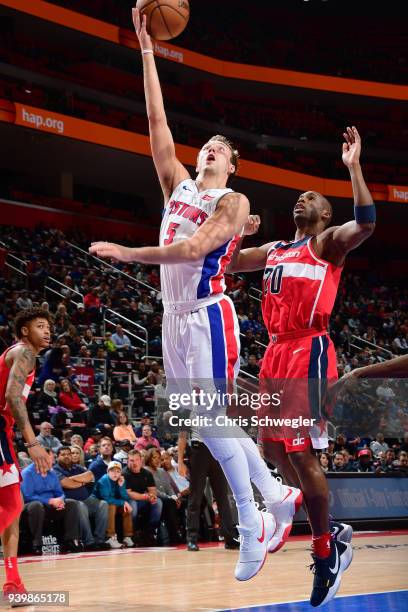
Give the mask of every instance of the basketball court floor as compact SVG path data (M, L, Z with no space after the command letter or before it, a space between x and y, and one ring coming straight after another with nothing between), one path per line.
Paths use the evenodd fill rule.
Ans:
M145 612L228 612L299 612L312 609L308 602L312 580L309 566L311 559L309 554L310 540L307 536L291 537L283 550L274 555L269 555L262 572L251 581L239 583L232 577L237 555L237 551L226 551L221 544L203 546L199 552L188 552L183 548L132 549L72 555L21 558L21 572L28 591L69 591L69 609L73 611L138 610ZM354 560L345 574L337 598L323 608L328 612L402 612L408 608L408 531L388 531L384 532L361 532L353 538ZM61 607L47 606L47 610L61 610ZM23 609L40 610L38 606L30 606Z

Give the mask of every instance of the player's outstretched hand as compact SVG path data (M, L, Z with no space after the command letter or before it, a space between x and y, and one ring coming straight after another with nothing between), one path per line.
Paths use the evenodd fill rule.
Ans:
M243 235L252 235L257 233L261 223L261 218L257 215L249 215L246 223L244 227Z
M44 476L47 474L52 467L52 459L51 455L47 453L44 447L37 445L31 447L27 449L30 456L35 465L37 472Z
M124 246L113 243L105 242L98 242L92 243L91 247L89 247L89 253L104 258L109 258L114 260L123 262L127 262L131 261L131 255L132 249Z
M361 138L355 126L347 127L343 135L345 141L342 147L342 159L344 164L349 168L354 165L359 163L361 150Z
M150 36L147 32L146 25L146 15L141 16L141 15L136 3L136 7L132 9L132 18L135 29L139 42L141 50L149 49L153 50L153 44Z

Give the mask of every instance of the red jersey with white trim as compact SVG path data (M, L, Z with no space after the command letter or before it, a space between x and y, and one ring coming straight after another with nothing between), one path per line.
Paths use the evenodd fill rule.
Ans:
M6 357L9 351L17 345L14 345L5 350L0 357L0 431L4 431L8 432L12 431L14 423L15 422L5 397L10 369L7 365L6 361ZM35 373L35 369L30 373L28 374L22 395L24 400L27 400L31 387L34 381Z
M279 242L273 245L268 253L266 266L264 271L262 305L263 318L269 334L277 334L312 328L321 331L326 331L334 304L343 267L337 266L320 258L314 253L311 243L313 236L301 240L290 242Z
M171 309L173 305L197 304L211 296L224 293L226 287L224 276L225 270L231 259L234 250L241 235L235 235L225 243L199 260L190 262L160 266L161 286L163 306ZM232 192L230 188L220 189L209 189L199 192L195 181L191 179L186 179L176 186L164 210L160 233L160 246L166 245L186 239L191 238L201 225L216 211L219 200L226 194Z

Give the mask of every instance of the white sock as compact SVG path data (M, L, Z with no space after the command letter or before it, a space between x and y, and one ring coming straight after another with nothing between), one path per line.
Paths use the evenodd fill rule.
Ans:
M249 473L248 463L244 451L236 438L220 438L212 436L206 436L204 430L200 430L200 436L214 457L220 464L233 493L236 502L238 514L239 525L247 529L254 529L258 526L259 520L259 516L257 508L254 501L254 496Z
M278 480L272 476L265 462L261 456L258 448L254 442L250 437L239 437L238 441L246 456L250 478L257 488L266 502L271 504L279 502L283 499L284 495L282 486Z

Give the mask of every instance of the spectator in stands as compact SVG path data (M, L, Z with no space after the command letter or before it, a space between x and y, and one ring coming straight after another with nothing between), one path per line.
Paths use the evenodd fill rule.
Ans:
M342 453L340 452L336 452L333 458L332 466L332 470L330 471L337 472L344 472L344 457Z
M113 431L113 436L115 441L128 440L134 443L137 439L133 427L129 422L128 416L124 411L118 414L116 421L116 425Z
M159 525L162 512L163 503L157 496L157 492L154 480L151 472L142 467L142 458L141 453L137 450L132 450L129 452L127 468L124 471L126 486L132 508L132 516L134 523L139 515L147 515L148 525L146 533L146 545L156 545L156 531Z
M71 444L74 445L80 446L81 449L83 449L84 445L84 441L81 435L79 434L73 434L71 438Z
M69 446L71 445L71 443L73 432L71 429L65 429L67 430L63 430L62 435L61 441L62 445Z
M336 442L334 446L334 451L336 452L344 450L342 449L347 449L350 453L354 453L354 446L352 442L347 442L347 437L343 434L339 434L336 439Z
M328 473L326 472L332 471L332 467L330 455L326 452L322 452L319 457L319 460L320 466L323 472Z
M69 326L71 323L70 317L67 311L67 309L64 303L60 303L57 308L57 311L55 315L54 322L55 333L59 336L63 334L68 331Z
M61 388L59 395L59 404L71 412L74 412L78 413L86 411L88 407L74 390L72 384L67 378L62 379L60 384Z
M97 550L106 548L105 542L105 538L108 516L108 506L107 502L97 499L91 495L91 489L89 488L94 479L93 473L75 461L75 457L71 447L61 447L58 452L57 459L57 463L54 468L56 474L66 497L77 500L79 505L80 519L80 530L81 538L86 550ZM94 518L94 533L92 533L90 518Z
M44 382L42 391L38 395L35 407L35 410L39 412L42 418L50 416L50 408L56 409L58 405L58 399L56 391L56 383L53 379L48 379Z
M57 382L61 376L66 376L66 367L63 362L63 350L61 346L57 346L48 350L45 354L43 364L40 371L38 380L38 384L42 385L47 379L52 379Z
M401 445L400 449L404 451L408 452L408 432L405 432L404 435L403 443Z
M80 446L76 445L71 445L70 450L71 448L72 463L75 464L85 467L85 455L83 450Z
M109 331L105 333L104 342L104 346L108 353L112 353L116 351L116 347L113 341L112 340L112 335Z
M89 325L91 318L91 314L85 309L85 305L82 303L77 303L77 310L73 312L71 319L72 322L76 327L80 329ZM80 340L83 341L83 338Z
M163 451L161 454L161 467L167 472L170 477L173 490L180 499L188 496L189 492L189 481L183 476L181 476L175 466L175 462L173 462L171 454L167 451Z
M150 427L152 431L152 436L156 438L157 438L157 433L151 422L151 417L149 413L145 412L146 413L143 413L141 418L140 425L136 430L136 436L137 438L142 437L143 431L143 427L146 425L150 426Z
M90 450L90 447L99 444L101 439L104 435L104 433L102 429L98 428L95 428L91 430L91 435L87 440L84 445L84 450L87 454Z
M153 446L160 450L160 445L157 439L152 436L152 428L148 425L144 425L142 429L142 436L137 439L135 448L138 450L145 449L145 451L148 447Z
M360 472L370 472L368 473L374 472L374 469L372 461L372 455L370 449L361 449L358 453L358 459L355 465L357 471Z
M97 444L92 444L89 448L88 452L86 455L86 465L89 467L90 464L98 457L99 453L99 445Z
M391 400L395 398L395 393L391 387L389 382L388 380L384 380L380 386L376 389L376 393L379 399L383 401Z
M94 334L91 327L87 327L84 332L82 336L81 343L83 345L90 349L96 343Z
M375 440L371 442L370 447L374 457L376 458L380 455L378 454L383 451L384 453L388 450L389 446L388 445L384 440L384 436L382 432L378 432Z
M119 350L123 349L126 350L130 348L131 344L129 337L125 334L124 334L122 325L117 324L115 329L115 333L113 334L111 339L117 349Z
M148 316L152 314L153 314L154 310L149 296L145 293L141 295L141 300L138 305L138 310L143 314Z
M30 309L33 307L33 303L31 299L28 294L28 290L23 290L20 295L16 300L16 304L19 310Z
M115 423L110 413L111 400L110 396L106 395L102 395L98 401L98 404L89 410L88 423L91 427L100 429L103 431L111 431L115 425Z
M107 537L107 543L113 548L122 548L117 539L115 524L116 516L117 512L122 515L123 532L123 545L127 547L133 547L134 543L132 539L133 534L132 513L132 507L129 503L130 499L126 489L124 476L122 476L122 467L120 463L112 460L107 467L107 473L96 483L93 494L98 499L107 501L108 507L108 524L106 533Z
M155 448L150 448L146 456L145 463L146 469L151 470L157 491L157 495L163 502L162 518L164 521L168 531L170 544L178 544L180 540L178 532L178 510L181 505L181 501L173 491L168 474L160 467L161 461L160 451Z
M121 463L123 468L127 466L128 456L129 451L133 449L134 445L132 442L126 439L123 439L116 444L116 448L121 449L115 453L112 459Z
M114 453L114 449L113 444L111 439L107 437L103 437L100 442L99 453L98 457L91 462L89 466L89 470L92 471L95 477L95 481L98 481L107 471L107 467L111 461Z
M248 358L248 363L246 367L245 366L245 371L255 377L258 377L260 369L257 363L257 359L256 355L251 354Z
M43 447L48 448L56 452L62 445L61 441L56 437L52 435L52 431L53 427L51 423L45 421L40 424L40 434L36 436L37 439Z
M385 453L385 457L381 460L379 465L377 469L382 472L387 473L392 471L396 468L394 467L395 457L395 451L392 449L388 449Z
M408 455L405 451L401 451L399 455L398 460L395 464L395 468L399 471L406 475L408 475Z
M63 524L64 536L64 549L71 552L80 552L81 548L79 542L79 506L77 501L72 499L66 499L54 469L50 469L45 476L37 472L36 465L33 463L23 470L21 489L25 504L24 510L27 514L32 540L32 549L34 554L42 554L42 538L44 522L52 520Z
M98 314L101 305L101 301L99 295L99 287L94 287L85 295L84 300L85 309L92 315Z
M120 399L113 399L111 402L111 406L110 413L115 423L116 423L118 415L122 412L124 411L123 401Z
M341 451L340 451L344 458L344 463L343 470L346 472L355 472L357 471L354 464L354 461L347 448L346 448Z

